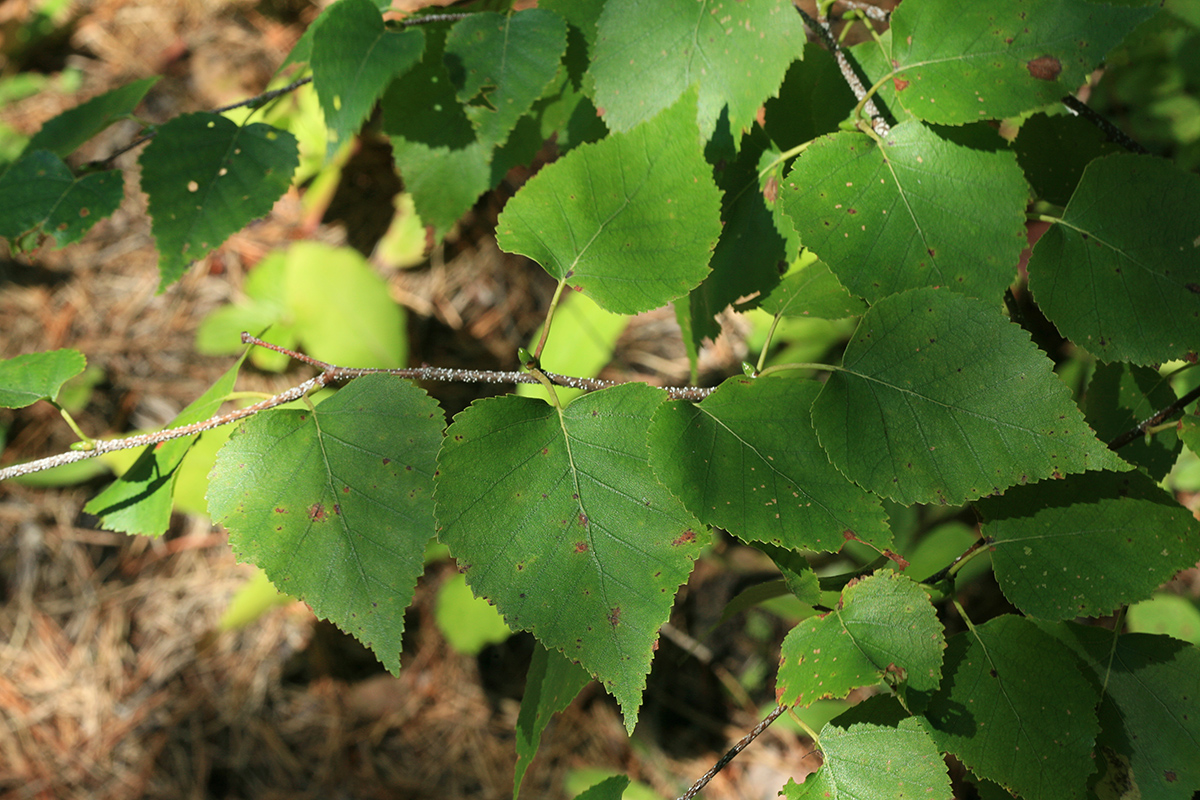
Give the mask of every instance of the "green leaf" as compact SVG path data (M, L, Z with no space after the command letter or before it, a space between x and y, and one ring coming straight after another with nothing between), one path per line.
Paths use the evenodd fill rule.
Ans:
M346 366L394 368L404 366L407 361L404 312L390 297L386 282L376 274L358 252L348 247L335 248L316 242L299 242L288 250L286 263L285 304L292 328L308 353L315 358Z
M791 630L782 644L776 692L777 703L788 705L807 705L818 699L845 697L854 688L874 685L886 679L891 683L905 682L912 690L929 691L939 686L945 642L943 628L925 591L910 579L891 571L882 571L846 585L836 609L823 616L807 619Z
M1177 595L1160 592L1155 594L1150 599L1128 606L1126 620L1129 631L1135 633L1163 634L1200 646L1200 609L1191 599Z
M815 140L799 157L783 182L781 202L805 245L825 261L849 291L871 301L910 288L940 285L968 295L997 300L1015 278L1019 256L1026 243L1025 220L1028 187L1012 153L980 151L948 141L923 124L910 122L894 126L881 145L860 132L842 132Z
M943 290L920 289L882 299L865 314L843 357L843 368L832 374L813 406L813 421L822 445L841 472L867 489L906 505L917 502L955 505L1011 486L1087 470L1131 468L1094 437L1065 387L1052 373L1052 363L1032 344L1027 333L984 303Z
M912 114L935 123L957 125L979 120L1012 117L1058 101L1064 96L1075 92L1110 49L1119 43L1133 27L1155 14L1154 8L1122 8L1079 0L1000 0L994 2L963 4L954 0L917 0L898 7L891 20L891 63L896 72L893 82L899 102Z
M446 38L444 60L452 81L457 88L456 98L466 105L465 111L474 126L481 141L496 145L503 144L517 122L552 83L567 46L567 24L558 14L544 9L532 8L508 14L486 12L470 15L456 23Z
M319 617L330 620L368 646L393 675L398 671L405 614L423 566L424 548L433 534L432 493L436 451L441 439L442 413L434 400L412 384L389 375L370 375L356 379L313 410L274 410L250 418L219 453L209 492L209 514L228 529L235 555L262 568L276 586L306 602Z
M1112 364L1098 364L1089 382L1085 396L1084 411L1088 422L1102 441L1110 441L1134 428L1161 408L1168 406L1177 399L1169 381L1150 368L1120 362ZM1156 433L1148 442L1143 438L1136 439L1121 448L1120 452L1123 459L1144 469L1157 480L1164 478L1173 466L1182 447L1182 442L1172 429Z
M153 234L157 238L163 286L177 280L192 261L202 257L256 217L265 215L286 191L298 162L297 142L291 134L260 122L241 127L224 117L208 113L183 114L162 125L140 159L142 170L141 185L148 195Z
M868 798L874 800L905 800L916 796L930 800L950 800L953 796L946 766L922 719L911 717L900 721L896 728L860 723L844 729L828 724L820 732L820 743L824 761L819 771L807 777L801 785L790 780L780 794L788 800L811 798Z
M272 608L294 602L294 598L280 592L261 569L256 569L253 574L236 592L230 600L217 625L219 631L239 630L251 624Z
M823 48L815 47L808 50L803 60L794 61L790 66L779 91L778 97L768 99L763 105L764 113L763 128L780 151L789 150L824 134L837 131L840 123L848 118L857 101L842 74L834 56Z
M820 602L820 588L818 579L810 564L802 553L768 543L756 543L754 546L769 556L780 571L785 588L802 603L814 606ZM730 613L727 607L723 617Z
M1030 287L1041 309L1063 335L1105 361L1131 361L1138 364L1160 363L1200 349L1200 183L1200 177L1178 170L1167 161L1148 156L1121 154L1099 159L1088 166L1060 221L1038 241L1029 262Z
M439 536L459 562L474 592L494 602L512 628L531 630L542 643L580 661L619 701L629 730L633 729L658 629L667 619L676 590L688 576L693 561L708 537L705 529L652 477L644 444L651 415L663 399L663 392L642 384L628 384L582 396L561 411L539 400L509 396L474 402L448 429L438 460L439 478L436 501Z
M47 150L63 158L67 157L88 140L121 119L130 116L147 92L158 82L159 76L136 81L100 95L60 114L45 123L26 145L23 152L30 153L39 150Z
M760 158L766 155L770 143L760 131L744 142L739 153L728 153L729 159L721 158L714 169L717 184L722 193L721 232L710 262L711 272L690 295L694 341L698 344L705 338L715 340L720 333L720 326L715 317L740 298L766 292L778 283L781 273L796 256L798 242L788 242L777 230L772 209L764 197L764 192L771 193L771 175L760 180L758 173ZM747 304L741 304L739 310L747 308Z
M1092 747L1099 727L1096 716L1097 691L1082 673L1077 659L1067 648L1024 618L1005 615L950 638L945 656L944 676L939 691L932 697L925 711L936 745L958 757L975 774L992 780L1026 800L1058 800L1068 797L1082 797L1088 776L1093 772Z
M690 87L699 84L698 127L704 140L712 138L723 108L728 104L729 130L736 141L750 128L763 101L777 93L790 63L801 56L806 37L801 20L789 3L782 0L747 0L733 4L674 0L650 4L629 0L608 0L600 17L591 70L596 86L595 99L609 128L615 131L628 131L676 102Z
M731 377L698 405L683 400L664 403L654 416L650 432L650 460L656 475L703 523L722 528L747 541L769 542L790 549L837 551L852 536L884 549L892 540L880 500L847 481L829 462L806 415L821 386L813 381L787 377L750 378Z
M1021 124L1018 135L1012 147L1036 197L1046 202L1066 206L1087 165L1095 159L1123 151L1120 145L1108 140L1097 126L1081 117L1065 113L1058 115L1036 114Z
M64 383L83 372L86 366L86 359L78 350L61 349L55 351L31 353L0 361L0 408L23 408L43 399L55 401Z
M691 112L694 94L689 93L680 102L631 132L611 135L599 143L580 146L533 176L509 202L497 221L497 243L506 251L530 256L558 280L565 280L585 291L602 307L618 313L637 313L655 308L691 291L708 273L708 261L720 231L719 212L720 198L698 144Z
M83 510L100 518L100 527L106 530L160 537L169 526L181 464L203 433L179 438L145 447L132 465L121 476L85 505ZM171 423L170 427L179 427L206 420L216 415L234 388L244 355L204 393L184 409Z
M339 0L326 13L314 35L311 57L313 80L329 131L327 150L329 156L357 132L390 82L410 69L419 61L424 47L424 34L418 27L395 32L387 29L378 8L371 0Z
M1178 571L1200 561L1200 523L1142 472L1092 473L1010 489L1004 496L980 501L977 505L986 522L982 531L993 539L991 557L996 577L1007 599L1024 612L1050 621L1104 615L1124 604L1144 599Z
M579 664L569 661L559 652L548 650L539 644L534 647L532 659L526 678L525 691L516 725L516 763L513 798L519 797L521 784L525 773L537 752L542 735L553 715L564 710L592 678Z
M1118 787L1118 796L1130 787L1136 787L1142 798L1158 800L1188 800L1200 786L1200 714L1195 713L1196 698L1200 696L1200 649L1167 637L1147 634L1123 634L1114 641L1112 631L1066 623L1044 628L1074 650L1084 660L1094 682L1105 687L1099 713L1101 729L1096 748L1108 766L1110 783Z
M24 155L0 176L0 235L11 240L31 231L54 237L56 244L62 247L77 241L98 221L112 214L119 206L124 194L123 180L120 171L114 170L87 174L77 178L58 156L45 150L36 150Z
M624 775L612 775L575 796L575 800L621 800L627 787L629 787L630 779Z
M508 639L513 634L496 610L485 601L474 597L461 574L455 574L438 588L434 612L435 621L447 642L458 653L476 657L487 645L497 644Z
M769 313L786 317L814 317L826 319L838 319L860 315L868 309L863 299L850 294L823 262L816 261L785 276L778 287L774 289L762 300L760 307Z

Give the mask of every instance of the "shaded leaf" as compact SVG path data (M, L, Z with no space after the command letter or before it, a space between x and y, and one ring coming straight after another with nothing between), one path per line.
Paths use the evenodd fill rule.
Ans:
M772 290L759 305L767 312L785 317L814 317L828 319L837 319L860 315L868 309L866 303L846 290L823 262L816 261L801 269L785 276L778 287Z
M842 132L815 140L797 159L781 186L782 203L804 245L826 262L848 290L871 301L906 289L924 286L943 286L968 295L997 300L1015 278L1019 255L1025 244L1025 211L1028 189L1014 155L1003 152L985 152L950 142L917 121L894 126L881 145L860 132Z
M1160 363L1200 349L1200 177L1180 171L1163 159L1120 153L1089 164L1061 219L1038 242L1029 261L1030 287L1039 306L1064 336L1106 361L1131 361L1138 364Z
M116 480L84 506L84 511L100 518L100 525L102 529L142 535L160 536L167 531L175 502L175 491L185 457L203 434L179 438L145 447L132 465ZM170 427L180 427L214 417L233 390L245 354L204 393L184 409L171 423Z
M121 173L116 170L91 173L76 177L58 156L45 150L36 150L24 155L0 176L0 236L12 239L31 231L53 237L59 248L78 241L95 223L116 211L125 193Z
M643 384L628 384L583 396L560 411L542 401L510 396L477 401L457 417L447 432L438 460L439 478L436 499L440 541L448 545L476 593L494 602L512 628L531 630L542 643L580 661L619 700L629 730L634 726L658 628L666 621L676 592L708 534L652 476L644 444L651 415L663 399L663 393Z
M1001 497L989 498L976 504L986 521L983 532L994 539L991 556L996 577L1006 597L1023 612L1045 619L1060 620L1083 616L1102 616L1125 604L1144 599L1179 570L1200 561L1200 525L1190 513L1140 471L1122 473L1092 473L1010 489Z
M592 678L579 664L571 662L560 653L536 644L534 650L526 681L516 728L516 764L513 797L518 798L524 774L537 752L542 735L553 715L565 709Z
M253 219L267 214L287 189L298 162L297 140L289 133L260 122L241 127L222 116L203 112L177 116L164 124L141 156L141 184L149 199L149 209L160 256L159 266L164 286L178 279L192 261L199 259Z
M777 702L786 705L807 705L818 699L845 697L852 689L874 685L886 679L893 684L904 682L913 690L928 691L939 686L944 645L943 628L925 591L910 579L891 571L882 571L845 586L836 609L820 617L806 619L790 631L782 644L776 692Z
M314 34L311 56L313 80L329 132L327 151L330 155L356 133L392 80L407 71L419 61L424 47L424 33L419 27L396 31L387 29L379 10L371 0L340 0L328 9Z
M707 274L710 255L719 233L719 195L697 142L691 112L694 95L690 93L671 108L629 133L613 134L595 144L582 145L540 171L509 201L497 222L497 241L502 249L532 257L553 276L579 287L604 308L619 313L637 313L660 306L691 291Z
M354 380L313 410L272 410L249 419L219 453L208 495L210 516L228 529L235 555L262 568L278 588L307 602L319 617L330 620L368 646L393 675L398 669L405 614L423 566L424 548L433 534L432 490L436 451L441 439L442 413L435 402L412 384L389 375L369 375Z
M790 780L780 794L789 800L808 798L871 798L875 800L904 800L915 797L937 800L950 800L953 796L946 766L922 719L912 717L899 721L898 727L886 727L864 723L851 725L844 730L831 724L821 729L820 740L824 761L819 771L806 777L802 785Z
M1087 420L1102 441L1111 441L1137 426L1144 420L1177 400L1169 382L1154 369L1118 362L1097 365L1086 389L1084 409ZM1173 466L1183 445L1173 430L1156 433L1148 442L1143 438L1136 439L1120 448L1121 458L1144 469L1157 480L1164 478Z
M1064 206L1068 203L1087 165L1094 159L1124 151L1121 146L1108 140L1097 126L1081 117L1066 113L1053 116L1040 112L1022 123L1012 147L1036 197L1047 202Z
M783 377L754 378L736 377L729 379L698 405L682 400L663 403L651 424L650 459L656 475L701 521L724 529L744 540L772 543L790 549L838 551L851 536L881 548L889 546L892 536L879 500L848 481L831 464L819 444L806 414L821 387L814 381Z
M916 117L938 123L956 125L980 120L1012 117L1058 101L1063 96L1074 93L1108 52L1124 38L1132 28L1154 14L1154 8L1120 7L1078 0L1010 0L965 4L952 0L919 0L898 6L891 19L891 61L896 73L892 82L899 102Z
M984 303L943 290L919 289L879 300L864 316L843 357L843 369L833 372L813 406L813 421L819 438L836 467L863 487L904 504L933 502L954 505L1019 484L1094 469L1126 470L1130 468L1093 436L1066 388L1052 373L1052 363L1032 344L1027 333Z
M60 349L55 351L31 353L0 361L0 408L23 408L43 399L55 401L64 383L83 372L87 361L81 352L70 349Z
M949 639L942 683L925 710L937 746L956 755L973 773L996 782L1027 800L1053 800L1083 796L1085 784L1094 767L1090 756L1099 726L1096 715L1097 691L1081 672L1078 660L1067 648L1026 619L1006 614Z
M26 145L24 152L29 153L39 150L47 150L63 158L67 157L88 140L121 119L131 115L144 96L160 78L156 76L133 82L100 95L60 114L45 123Z
M456 98L465 105L465 113L474 126L481 141L495 145L503 144L517 121L551 85L567 46L567 25L561 16L545 9L532 8L508 14L486 12L469 15L455 24L446 39L444 60L452 81L457 88Z
M1188 800L1200 786L1200 714L1196 713L1196 698L1200 696L1200 649L1165 636L1146 634L1122 634L1113 641L1113 631L1067 623L1042 626L1082 658L1095 684L1105 687L1098 712L1101 728L1096 747L1109 772L1108 779L1121 790L1136 786L1142 798L1161 800Z
M704 140L712 138L723 108L728 104L729 129L735 141L750 128L763 101L777 93L790 63L801 56L806 37L801 20L789 3L782 0L746 0L736 3L698 3L680 0L647 4L632 0L608 0L600 17L591 70L596 84L595 102L611 130L628 131L676 102L690 87L699 84L698 127Z

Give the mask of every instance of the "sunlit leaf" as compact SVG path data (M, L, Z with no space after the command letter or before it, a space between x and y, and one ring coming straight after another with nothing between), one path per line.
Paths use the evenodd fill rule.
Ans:
M1044 619L1059 620L1107 614L1122 605L1144 599L1177 572L1200 561L1200 522L1140 471L1122 473L1092 473L1010 489L1003 496L980 501L976 506L987 521L982 531L992 538L991 557L996 576L1006 597L1024 612Z
M709 271L708 262L720 229L719 196L696 138L692 112L695 95L689 92L677 104L630 132L611 135L598 143L578 147L531 178L507 205L497 221L497 241L504 250L530 256L556 278L577 286L603 307L618 313L639 313L662 305L693 290Z
M454 419L438 459L437 515L440 540L449 546L474 592L494 602L512 628L531 630L542 643L577 660L619 700L628 729L633 730L658 628L666 621L677 587L685 580L708 533L651 474L645 442L650 418L665 395L645 384L629 384L583 396L561 411L539 400L511 396L478 401Z
M658 409L651 427L651 462L656 474L700 521L724 529L744 540L768 542L790 549L838 551L851 536L883 548L889 546L892 536L879 500L848 481L831 464L818 443L807 413L820 389L818 382L789 377L756 379L737 377L729 379L701 403L671 400Z
M63 158L67 157L88 140L121 119L130 116L146 94L158 81L159 77L155 76L130 83L95 97L58 115L45 123L40 130L31 137L23 152L29 153L39 150L48 150Z
M1130 468L1093 436L1066 388L1052 373L1052 363L1031 342L1028 334L985 303L943 290L921 289L880 299L864 316L843 357L843 369L833 372L813 406L813 424L833 463L851 479L870 490L904 504L933 502L955 505L1011 486L1088 470Z
M0 408L22 408L44 399L55 400L64 383L83 372L86 366L86 360L82 353L68 348L54 351L31 353L0 361Z
M791 218L804 245L822 258L851 293L873 300L916 286L939 286L993 301L1015 280L1018 260L1025 243L1025 210L1029 189L1012 153L983 151L951 142L917 121L895 126L881 144L859 132L842 132L817 139L799 156L780 188L782 206Z
M235 555L262 568L278 588L307 602L319 617L328 619L363 642L393 674L398 671L405 612L422 569L425 546L433 534L432 493L435 454L441 439L442 415L436 403L413 384L388 375L371 375L356 379L313 410L275 410L250 418L219 453L209 492L209 511L214 520L228 528Z
M874 685L886 679L893 683L906 682L911 689L921 691L933 690L940 684L944 641L943 628L927 595L914 581L891 571L882 571L850 584L844 589L837 608L822 616L804 620L789 632L782 645L776 695L778 703L789 705L807 705L819 699L844 697L854 688Z

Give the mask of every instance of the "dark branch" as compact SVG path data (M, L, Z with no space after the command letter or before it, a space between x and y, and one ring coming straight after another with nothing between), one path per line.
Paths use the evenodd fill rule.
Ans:
M823 19L815 19L799 6L794 6L809 28L813 30L834 56L845 81L860 103L868 94L861 77L856 72L840 46L832 35L827 22ZM880 136L886 136L890 131L890 127L871 98L864 103L863 109L870 118L873 130Z
M754 729L731 748L714 766L692 785L690 789L678 799L681 800L692 800L712 779L717 774L764 731L786 710L785 706L779 705L768 716L756 725Z
M1187 405L1200 398L1200 387L1197 387L1151 416L1132 429L1114 438L1108 445L1109 449L1115 451L1144 435L1152 428L1165 422L1176 414L1181 413Z
M1119 144L1132 152L1139 154L1150 154L1147 149L1131 138L1111 121L1073 96L1069 95L1062 99L1062 103L1069 109L1097 127L1107 135L1109 140Z

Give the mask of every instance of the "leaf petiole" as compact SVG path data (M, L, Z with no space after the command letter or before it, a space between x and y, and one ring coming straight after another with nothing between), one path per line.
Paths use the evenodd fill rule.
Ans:
M53 400L47 400L51 405L58 410L60 414L71 429L80 440L80 441L72 445L72 449L87 451L93 450L96 446L96 441L84 433L69 412L57 402Z

